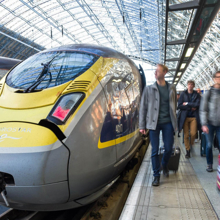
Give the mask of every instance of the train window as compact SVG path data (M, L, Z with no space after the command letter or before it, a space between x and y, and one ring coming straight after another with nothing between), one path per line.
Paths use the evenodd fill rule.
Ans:
M96 62L99 57L92 54L76 52L66 51L57 51L51 52L39 53L29 58L14 68L8 75L6 81L7 85L11 87L15 88L29 92L36 90L40 90L60 85L74 79L75 78L80 75L87 70Z
M126 88L126 92L128 96L130 103L132 103L134 99L133 87L131 83L130 86Z
M140 94L140 91L138 82L135 82L133 85L134 96L135 100Z

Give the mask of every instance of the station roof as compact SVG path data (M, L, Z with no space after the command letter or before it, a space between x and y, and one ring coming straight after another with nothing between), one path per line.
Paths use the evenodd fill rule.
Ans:
M29 44L37 44L44 48L49 48L67 44L73 44L90 43L113 48L135 59L142 59L147 62L154 64L163 61L162 50L162 44L164 36L164 30L162 26L164 22L164 17L159 15L164 13L165 8L162 0L141 0L137 1L129 0L63 0L4 0L0 2L0 32L3 36L6 28L14 32L19 36L25 37L30 41ZM16 58L14 54L13 58Z
M158 63L164 63L169 67L170 71L166 79L185 88L187 79L193 77L198 83L198 87L203 87L210 83L210 77L206 76L213 68L218 68L218 61L220 59L217 47L220 31L219 13L220 1L216 0L101 0L1 0L0 5L0 56L4 56L19 59L24 59L37 52L53 47L57 47L68 44L77 44L86 43L109 47L125 54L131 58L139 60L155 65ZM198 65L202 60L206 60L201 65Z

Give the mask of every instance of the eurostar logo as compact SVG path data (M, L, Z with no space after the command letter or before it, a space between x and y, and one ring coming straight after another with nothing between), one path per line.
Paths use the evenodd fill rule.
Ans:
M0 136L0 142L4 141L6 139L15 139L13 140L21 139L21 137L19 138L12 137L7 135L8 134L4 134Z
M31 133L31 128L27 128L17 127L0 127L0 132L20 132Z

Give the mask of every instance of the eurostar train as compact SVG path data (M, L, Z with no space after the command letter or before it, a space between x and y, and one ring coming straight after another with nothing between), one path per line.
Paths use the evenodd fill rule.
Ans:
M43 211L61 210L73 208L85 205L94 201L108 189L116 180L128 162L134 155L142 140L139 133L138 118L141 92L143 87L140 72L134 63L126 56L112 49L98 46L81 44L82 45L68 45L43 51L32 56L11 69L0 81L0 188L1 194L0 203L16 209Z

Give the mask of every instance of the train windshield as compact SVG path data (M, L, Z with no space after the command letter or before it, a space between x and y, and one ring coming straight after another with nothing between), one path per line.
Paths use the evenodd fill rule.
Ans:
M74 79L75 78L80 75L87 70L96 62L99 57L92 54L84 53L80 52L62 51L57 51L55 52L50 52L40 53L33 56L29 58L17 66L9 73L7 77L6 82L9 86L23 91L30 92L36 90L40 90L60 85Z

